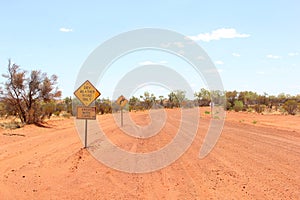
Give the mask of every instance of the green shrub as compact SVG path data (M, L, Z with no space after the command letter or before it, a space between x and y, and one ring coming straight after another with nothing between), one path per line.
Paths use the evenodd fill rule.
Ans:
M70 113L66 112L64 112L64 111L60 113L60 115L61 117L69 119L72 115Z
M249 109L248 107L246 111L249 112L253 112L255 110L253 108L249 107Z
M266 107L267 106L258 104L254 106L254 108L257 113L262 113L265 109Z
M291 115L295 115L297 111L298 105L297 101L295 100L289 100L285 102L283 106L284 110L289 114Z
M242 111L244 106L242 101L236 100L235 99L233 109L237 112Z
M208 111L203 112L206 114L210 114L210 112Z
M24 125L23 123L14 121L10 121L12 122L6 122L0 123L0 127L4 128L5 129L15 129L23 127Z
M60 115L61 111L55 111L53 114L53 115L58 116Z
M231 110L232 109L232 105L228 100L226 103L226 110Z

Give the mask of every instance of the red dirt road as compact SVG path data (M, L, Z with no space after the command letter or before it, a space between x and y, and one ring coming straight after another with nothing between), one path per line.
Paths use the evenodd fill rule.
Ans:
M30 126L15 130L0 130L0 199L129 199L285 199L300 199L300 116L265 115L231 112L227 114L226 122L221 136L215 147L209 155L203 159L198 158L199 152L209 124L210 119L201 109L201 117L196 138L186 153L170 166L154 172L143 174L131 174L114 170L102 164L91 156L87 150L83 149L74 124L74 119L48 121L49 128ZM122 133L115 124L111 115L97 116L103 130L112 141L124 149L137 152L153 151L162 147L170 141L175 134L179 125L178 120L174 120L178 115L178 110L167 110L167 121L161 133L149 139L135 139ZM145 125L150 122L148 114L142 112L130 113L134 121L140 125Z

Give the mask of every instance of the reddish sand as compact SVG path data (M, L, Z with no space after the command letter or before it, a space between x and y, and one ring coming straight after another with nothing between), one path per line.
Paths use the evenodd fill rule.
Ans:
M52 120L48 122L49 128L29 126L15 130L0 130L0 200L11 199L299 199L300 195L300 116L266 115L231 112L227 113L226 122L221 136L215 147L209 155L203 159L198 158L199 152L211 118L201 110L201 118L197 135L192 145L185 154L170 166L154 172L143 174L131 174L114 170L104 165L92 157L86 149L82 149L82 145L75 128L74 119ZM159 149L172 139L179 125L178 120L171 120L178 115L178 110L167 110L168 119L165 128L169 134L160 133L148 139L135 139L122 133L117 127L113 120L111 115L98 116L104 131L113 142L125 149L137 152L153 151ZM131 113L132 118L138 125L145 125L150 122L148 114L144 112Z

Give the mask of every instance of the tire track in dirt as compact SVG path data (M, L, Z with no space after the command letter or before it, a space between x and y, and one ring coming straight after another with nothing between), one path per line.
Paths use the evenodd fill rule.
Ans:
M200 119L197 135L191 146L178 160L167 167L154 172L143 174L135 174L125 173L110 169L93 158L82 145L72 123L66 121L67 126L63 126L52 129L43 129L42 135L24 133L27 137L18 138L15 142L11 139L0 147L0 172L4 172L0 178L0 197L7 197L7 199L121 199L254 199L297 199L300 195L300 177L299 138L295 132L232 122L226 123L221 136L215 147L209 155L202 159L198 158L200 148L206 134L210 119L205 117ZM147 139L133 139L124 134L111 123L110 115L99 117L102 122L101 127L109 132L109 137L133 152L145 152L160 148L170 140L169 133L175 132L180 121L179 112L167 111L169 121L160 137ZM101 137L98 142L101 146Z
M221 149L217 147L211 155L220 154L214 157L215 160L230 168L234 168L238 170L238 174L248 177L250 180L254 180L249 186L253 189L252 194L259 193L265 197L265 198L274 196L283 197L285 196L279 193L282 193L285 187L285 183L290 182L288 183L297 185L296 179L292 180L286 178L286 175L281 174L280 169L289 173L289 177L296 176L297 172L292 170L292 166L288 166L285 164L297 164L296 160L284 160L285 152L277 151L274 152L273 148L278 146L278 141L265 142L265 139L258 134L252 134L252 129L244 129L241 131L236 127L225 127L223 135L224 135L219 143L226 144L221 141L226 141L235 144L239 144L239 146L231 145L228 144ZM274 188L282 188L278 191L268 191L269 187ZM297 152L289 151L291 153L290 157L297 157ZM271 177L265 177L266 174L272 174L277 177L277 180ZM252 175L259 175L258 178L253 179ZM276 167L272 166L273 162L277 163ZM230 131L237 134L230 135ZM249 161L245 166L245 161ZM263 179L258 179L259 177L263 177ZM231 130L235 128L235 132ZM254 142L255 146L251 146ZM248 185L244 187L249 188ZM263 131L269 131L267 129ZM244 161L243 163L239 161Z

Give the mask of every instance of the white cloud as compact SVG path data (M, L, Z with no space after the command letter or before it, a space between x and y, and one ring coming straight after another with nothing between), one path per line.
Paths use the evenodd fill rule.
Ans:
M292 52L287 54L289 55L287 56L298 56L300 54L297 52Z
M146 65L157 64L157 63L150 61L144 61L137 64L142 65Z
M195 36L187 36L191 39L197 41L201 41L208 42L212 40L228 39L237 38L245 38L250 37L250 34L243 34L239 33L233 28L223 28L215 30L210 33L205 33L199 34Z
M73 29L69 28L65 28L63 27L59 29L59 31L64 32L73 32Z
M256 73L260 75L264 75L266 73L263 71L257 71Z
M240 54L236 53L232 53L232 56L236 57L240 57Z
M174 45L180 48L183 48L184 46L185 45L181 42L174 42Z
M156 65L167 64L168 62L163 60L163 61L156 62L150 61L144 61L137 64L139 65Z
M218 65L223 65L225 63L222 61L215 61L215 64Z
M185 52L182 50L181 50L177 52L179 55L185 55Z
M221 69L218 69L217 68L213 69L208 69L204 71L207 73L221 73L225 70Z
M204 60L206 59L202 56L197 56L196 59L199 60Z
M280 56L269 54L265 56L270 59L280 59L282 57Z
M173 44L171 43L162 43L159 45L163 48L167 48L171 46Z
M161 43L160 46L164 48L173 47L183 48L184 47L184 43L182 42L169 42L167 43Z

